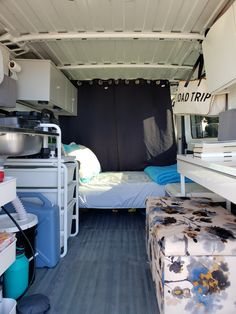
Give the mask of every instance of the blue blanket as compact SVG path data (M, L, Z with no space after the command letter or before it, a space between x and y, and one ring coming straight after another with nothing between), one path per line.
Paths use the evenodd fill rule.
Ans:
M149 166L144 169L144 172L155 182L161 185L165 185L169 183L173 183L180 182L180 175L177 171L177 164L173 164L175 165L167 166ZM193 181L185 177L185 182L191 182Z

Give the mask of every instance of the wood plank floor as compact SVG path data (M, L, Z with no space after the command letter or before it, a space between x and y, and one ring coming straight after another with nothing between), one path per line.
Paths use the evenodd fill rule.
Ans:
M28 294L39 293L45 294L49 297L51 306L50 314L155 314L159 313L156 301L155 293L145 249L145 216L141 213L129 213L123 210L116 213L109 210L103 211L91 210L80 215L80 232L77 237L69 239L69 249L68 253L59 263L54 269L37 269L36 275L36 279Z

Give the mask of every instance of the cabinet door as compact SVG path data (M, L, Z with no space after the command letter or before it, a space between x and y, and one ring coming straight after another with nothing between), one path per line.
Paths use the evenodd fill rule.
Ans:
M65 109L65 80L66 80L64 76L56 67L52 65L50 71L51 76L50 77L50 101L62 109Z
M229 8L226 12L213 26L208 33L203 43L203 50L208 88L209 92L216 93L222 91L227 87L235 83L236 81L236 35L235 14L236 10L234 5Z
M38 59L32 60L25 59L19 60L18 58L17 62L21 67L21 71L17 75L18 78L17 83L17 99L22 101L26 101L37 105L37 101L45 101L50 102L50 62L47 60L36 60Z
M68 80L67 79L66 90L66 110L68 114L72 115L76 115L77 113L77 88Z
M75 117L77 114L77 99L78 89L74 86L72 84L72 100L71 98L72 104L72 113Z

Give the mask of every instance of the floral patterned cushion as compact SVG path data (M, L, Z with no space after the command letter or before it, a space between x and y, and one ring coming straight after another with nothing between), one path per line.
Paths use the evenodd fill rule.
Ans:
M162 251L166 256L171 255L178 255L182 256L195 255L236 255L236 218L228 211L216 203L213 203L206 199L194 198L190 199L184 198L177 198L163 197L161 198L149 198L147 205L147 210L149 231L158 239L158 243Z
M163 198L149 198L147 204L147 245L152 275L155 286L158 305L160 314L174 314L178 313L185 314L206 314L210 313L219 314L236 314L236 283L235 279L236 273L235 269L236 261L236 226L235 217L222 207L205 199Z

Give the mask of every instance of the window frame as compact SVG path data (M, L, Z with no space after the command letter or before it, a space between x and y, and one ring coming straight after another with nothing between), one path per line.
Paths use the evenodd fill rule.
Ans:
M193 138L192 135L191 117L190 115L186 115L184 116L185 132L185 138L187 145L187 150L193 150L194 145L195 143L199 143L203 141L205 142L210 141L217 141L218 139L218 137L211 137L197 138Z

